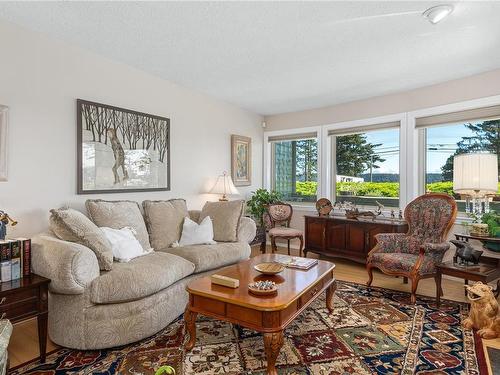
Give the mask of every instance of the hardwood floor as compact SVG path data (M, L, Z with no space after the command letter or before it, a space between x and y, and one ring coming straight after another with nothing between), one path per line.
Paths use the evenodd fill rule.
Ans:
M14 367L38 357L38 340L36 320L31 320L14 325L13 333L8 347L10 360L10 366ZM338 280L349 281L364 284L367 280L367 274L364 265L337 259L334 261L336 265L335 275ZM385 288L410 292L410 284L403 284L402 278L396 278L387 276L375 270L374 275L374 281L372 285ZM462 282L455 280L443 278L442 284L444 293L443 298L459 301L466 301ZM419 283L418 294L435 297L435 284L433 279L424 279ZM500 348L500 339L493 340L485 340L485 345ZM57 346L48 340L47 351L49 352L57 348ZM252 257L260 253L259 246L252 247ZM292 255L298 255L296 250L292 248ZM279 253L287 251L283 248L279 248ZM271 251L269 245L267 251ZM311 252L310 257L315 256Z

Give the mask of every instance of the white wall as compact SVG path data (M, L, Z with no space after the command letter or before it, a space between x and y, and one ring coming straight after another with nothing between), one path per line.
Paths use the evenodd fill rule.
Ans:
M4 209L19 221L19 226L8 229L11 236L31 235L47 228L48 209L65 205L83 210L84 201L89 198L144 200L180 197L187 198L189 208L200 208L206 200L215 200L216 196L200 194L207 181L225 170L230 171L230 133L253 137L252 186L239 188L243 196L262 185L262 132L260 116L113 61L84 50L4 22L0 22L0 104L10 107L8 182L0 182L0 209ZM85 99L167 117L171 119L171 191L167 192L76 195L76 102L77 98Z

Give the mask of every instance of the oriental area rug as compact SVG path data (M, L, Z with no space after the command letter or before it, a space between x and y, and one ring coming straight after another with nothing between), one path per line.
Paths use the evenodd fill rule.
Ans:
M467 315L467 304L443 301L438 311L433 298L419 297L416 305L411 305L409 294L375 287L369 288L356 284L339 282L335 298L335 311L330 315L325 307L324 296L320 297L286 329L285 341L277 361L279 374L316 375L339 374L487 374L485 359L480 338L470 330L463 330L461 322ZM137 343L109 350L87 351L60 349L49 355L44 365L34 362L22 365L10 373L14 375L23 374L154 374L154 370L163 365L174 366L177 375L204 374L255 374L264 375L266 366L262 336L258 333L227 323L201 317L197 320L197 344L191 352L185 353L182 348L185 336L182 317L154 336Z

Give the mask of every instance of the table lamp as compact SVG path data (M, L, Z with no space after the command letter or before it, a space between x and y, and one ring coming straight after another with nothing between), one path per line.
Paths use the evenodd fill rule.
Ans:
M489 195L493 195L497 193L498 189L498 160L496 154L484 153L470 153L458 155L454 157L453 174L453 191L459 194L466 196L466 212L480 216L484 213L489 212ZM471 205L471 198L472 200L472 208Z
M223 194L219 201L228 201L227 196L225 195L239 194L238 190L236 189L230 176L226 175L228 174L224 170L223 174L218 176L216 182L212 188L207 192L213 194Z

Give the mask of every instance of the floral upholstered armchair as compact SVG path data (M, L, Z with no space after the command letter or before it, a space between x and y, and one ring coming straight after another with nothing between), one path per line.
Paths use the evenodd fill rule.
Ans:
M444 255L450 246L446 241L447 235L455 220L457 212L457 206L453 197L445 194L435 193L430 193L418 197L408 204L404 212L404 217L409 226L408 233L383 233L376 235L377 244L368 255L366 267L369 275L368 287L373 281L372 269L377 268L386 274L390 275L408 277L411 281L411 303L415 303L418 284L420 279L432 277L436 277L436 265L441 262Z

